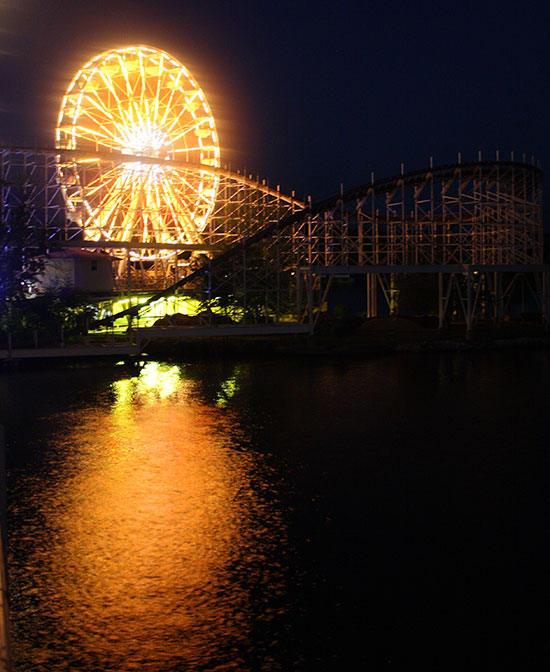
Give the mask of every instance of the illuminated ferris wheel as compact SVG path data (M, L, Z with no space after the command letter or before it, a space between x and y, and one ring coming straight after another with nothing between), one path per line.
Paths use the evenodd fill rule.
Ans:
M145 260L165 257L174 253L162 248L162 244L201 243L201 233L215 204L218 177L207 167L219 167L220 149L213 116L204 93L186 68L166 52L145 46L132 46L102 53L83 66L71 82L62 102L56 132L56 148L70 151L58 155L58 171L68 210L68 216L77 222L87 240L132 242L132 258Z

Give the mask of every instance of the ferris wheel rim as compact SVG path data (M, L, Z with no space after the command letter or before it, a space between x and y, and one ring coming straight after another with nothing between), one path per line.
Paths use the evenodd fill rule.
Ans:
M168 242L186 237L196 243L214 205L218 176L199 171L199 178L179 175L168 167L155 167L146 160L156 158L194 157L197 165L220 167L219 143L214 118L203 91L186 67L165 51L146 45L132 45L102 52L87 62L74 76L63 99L56 128L56 146L60 154L57 164L69 211L80 212L80 222L91 238L122 239L135 236L137 226L143 242L151 238ZM99 162L95 167L97 175L90 185L84 185L83 168L76 162L63 163L60 152L85 148L114 152L129 158L103 178ZM77 183L81 193L71 198L71 189ZM118 222L122 209L125 213L122 223ZM90 204L88 194L93 197Z

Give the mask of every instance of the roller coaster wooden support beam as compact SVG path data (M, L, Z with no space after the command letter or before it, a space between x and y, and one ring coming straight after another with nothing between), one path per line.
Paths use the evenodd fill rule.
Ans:
M348 275L367 275L367 317L373 317L373 294L379 286L391 314L396 314L399 300L398 291L391 279L401 274L409 275L418 274L436 274L438 291L437 312L439 329L443 328L452 309L455 316L461 315L464 321L467 339L471 337L476 319L481 314L488 315L498 324L502 323L509 310L513 295L524 282L530 295L541 309L544 325L548 330L550 319L550 269L546 264L520 266L456 265L451 266L397 267L387 266L367 267L329 267L311 266L313 276L329 278ZM300 270L305 274L309 271L309 267L304 267Z
M378 313L377 293L378 279L378 275L375 273L366 275L366 316L369 318L377 317Z
M390 279L400 273L439 273L438 316L442 325L453 300L470 333L480 300L491 305L496 321L503 319L516 283L532 281L527 288L536 294L546 325L550 315L547 267L542 265L542 173L537 167L513 161L496 160L446 165L397 175L370 182L315 203L306 205L241 175L196 164L185 164L185 169L208 170L220 180L221 190L236 195L226 198L209 221L210 233L196 245L208 247L202 266L182 278L179 270L173 274L174 283L166 281L146 302L114 316L134 315L151 303L166 298L186 285L202 285L202 278L215 272L223 278L227 264L241 270L240 288L245 306L262 272L258 260L270 261L267 255L282 246L281 259L276 265L288 275L296 268L296 313L302 314L303 298L307 299L307 321L315 323L318 314L315 302L327 287L319 276L367 274L368 314L376 314L377 287L385 289L391 313L397 308L395 283ZM56 149L34 150L22 148L0 148L0 187L7 212L10 200L16 207L28 184L34 200L29 226L36 226L43 219L53 238L72 237L68 244L77 246L86 231L66 228L60 188L56 175ZM67 162L96 157L110 163L133 161L128 155L109 153L100 156L94 153L67 154ZM242 216L252 193L245 190L252 189L256 198L254 216ZM136 263L126 263L132 288L137 286ZM139 163L158 164L159 159L139 156ZM273 211L262 210L265 199L273 199ZM248 252L256 244L262 249L263 258ZM227 248L221 253L216 253L217 242ZM129 247L125 242L119 252L121 258ZM31 182L44 174L42 184ZM281 293L280 274L275 285ZM142 242L139 247L146 249L149 243Z

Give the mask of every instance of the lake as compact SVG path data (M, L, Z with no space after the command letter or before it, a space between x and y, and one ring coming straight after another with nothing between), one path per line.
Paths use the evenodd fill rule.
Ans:
M7 442L9 568L13 654L16 672L43 670L248 671L387 669L503 669L534 669L545 660L543 623L548 606L546 553L550 350L507 349L498 351L393 355L358 361L287 358L174 362L148 361L139 366L102 364L6 369L0 375L1 418Z

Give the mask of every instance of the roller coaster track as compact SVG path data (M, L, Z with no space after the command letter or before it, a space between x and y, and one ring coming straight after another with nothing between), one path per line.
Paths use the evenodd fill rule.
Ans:
M494 175L497 169L513 167L530 169L541 179L542 171L538 168L514 161L481 161L465 163L444 165L422 170L413 171L403 174L377 180L346 191L343 195L345 201L349 201L367 196L369 192L380 193L387 193L399 187L410 188L420 186L426 182L429 178L433 178L435 182L441 182L460 174L462 179L471 178L486 179Z
M145 156L137 156L115 152L93 151L60 149L40 147L8 146L0 146L0 153L15 154L26 154L40 156L48 156L54 163L59 156L63 162L70 160L91 162L96 160L111 162L148 164L187 169L191 171L213 174L220 177L224 177L279 199L284 202L299 207L303 207L303 202L291 196L286 195L278 190L271 187L242 173L232 171L226 168L209 166L199 163L180 160L171 160Z
M442 165L377 179L308 204L241 173L197 163L113 152L95 151L93 147L80 150L69 150L46 147L0 146L0 187L4 196L13 187L22 194L28 186L39 194L33 213L51 207L55 218L63 209L57 165L81 162L134 163L168 166L217 176L246 200L250 193L282 205L281 210L263 224L261 217L239 221L240 201L236 202L229 237L222 226L211 230L204 246L188 243L166 244L170 249L206 252L213 255L202 266L183 277L169 280L166 288L154 291L147 300L101 320L101 325L120 317L137 315L151 304L172 295L175 291L244 254L246 250L292 227L297 226L296 246L302 256L300 266L306 264L327 270L342 265L419 268L425 273L442 249L446 249L442 265L469 265L474 257L483 258L482 264L489 267L519 265L531 267L542 262L542 171L537 167L514 161L481 161ZM332 251L344 240L343 225L348 217L368 242L364 248L358 233L344 241L360 260L341 254L338 261ZM51 240L52 246L100 247L102 243L76 238ZM133 241L105 241L104 247L131 249ZM408 246L416 251L418 260L407 261ZM223 252L216 252L219 242L231 241ZM304 252L308 245L311 257L310 262ZM219 223L226 216L221 206ZM6 198L3 208L10 207ZM38 213L35 222L41 221Z
M499 171L514 168L529 171L538 183L543 176L540 169L520 162L508 161L480 161L466 163L442 165L422 170L418 170L375 180L309 204L303 208L263 227L253 234L232 244L227 250L212 257L207 264L197 269L168 287L155 293L145 302L139 305L130 307L102 320L97 324L104 324L118 318L137 315L149 305L173 294L175 290L192 282L219 266L242 254L247 249L281 231L310 217L333 211L342 206L355 202L358 206L368 195L390 194L400 189L412 189L422 187L429 179L436 183L442 183L458 176L462 182L472 179L485 180L496 178Z

